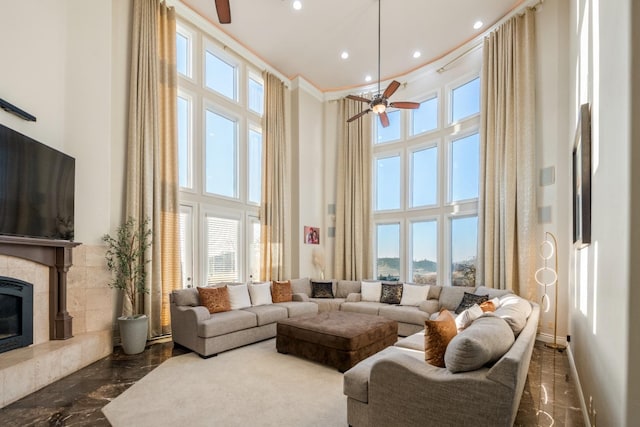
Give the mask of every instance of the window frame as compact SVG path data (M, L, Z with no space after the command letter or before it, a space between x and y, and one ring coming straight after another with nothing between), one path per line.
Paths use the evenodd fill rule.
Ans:
M201 85L204 90L212 93L228 102L238 105L242 105L243 93L243 85L239 83L243 80L243 74L241 71L241 64L238 58L233 56L228 53L209 37L204 37L202 49L202 78ZM231 98L211 87L207 86L206 80L207 74L206 55L208 52L223 62L233 67L234 85L234 97Z
M445 87L445 91L447 99L447 114L445 123L449 126L453 126L460 123L466 122L472 119L478 118L480 116L481 104L479 107L479 111L473 114L456 121L453 120L453 91L476 79L479 79L480 85L479 97L481 103L481 85L480 72L477 71L472 73L468 73L448 83Z

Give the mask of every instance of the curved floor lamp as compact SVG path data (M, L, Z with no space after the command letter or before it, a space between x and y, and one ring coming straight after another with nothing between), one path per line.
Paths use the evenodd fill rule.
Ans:
M557 325L558 307L557 303L558 297L558 272L557 240L554 234L545 231L545 239L541 244L539 250L539 254L544 261L544 266L537 270L535 274L535 279L538 284L544 287L544 293L541 300L541 306L546 307L545 312L549 311L549 297L547 294L547 287L555 285L554 314L554 339L553 343L546 343L545 345L550 348L556 349L561 352L565 349L565 346L557 343ZM554 260L554 268L548 267L548 261L553 258Z

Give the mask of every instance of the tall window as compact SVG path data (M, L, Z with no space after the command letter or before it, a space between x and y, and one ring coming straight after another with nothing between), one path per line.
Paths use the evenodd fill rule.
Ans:
M264 108L263 82L259 70L228 50L221 49L201 31L191 28L185 23L179 23L177 37L178 75L178 161L181 209L180 213L181 251L185 286L197 286L224 281L247 281L251 275L257 279L260 263L260 227L258 219L261 187L262 128L260 124Z
M374 129L374 218L376 238L375 276L380 279L396 279L419 283L464 286L474 286L477 261L477 213L479 161L479 109L480 103L479 78L475 75L455 82L423 96L418 110L391 110L388 114L391 126L383 129L376 118Z

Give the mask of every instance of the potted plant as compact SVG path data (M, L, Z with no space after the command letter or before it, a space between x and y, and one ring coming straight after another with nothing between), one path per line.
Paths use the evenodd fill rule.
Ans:
M146 276L146 264L150 262L145 256L147 249L151 246L152 234L148 218L139 223L134 218L130 217L117 229L115 237L105 234L101 239L107 244L106 259L108 269L113 275L113 281L109 283L109 287L121 290L131 306L131 314L127 316L124 304L122 315L118 319L121 341L123 349L126 354L137 354L143 352L146 344L148 327L148 319L146 315L139 313L139 297L149 292L145 284Z

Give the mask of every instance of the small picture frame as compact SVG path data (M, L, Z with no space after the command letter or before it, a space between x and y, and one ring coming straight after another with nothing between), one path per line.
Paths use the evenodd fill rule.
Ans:
M591 128L590 107L587 102L586 104L581 105L578 120L572 156L573 184L573 241L575 246L579 249L586 247L591 243Z
M316 244L316 245L320 243L320 230L318 227L304 226L304 243L307 244Z

